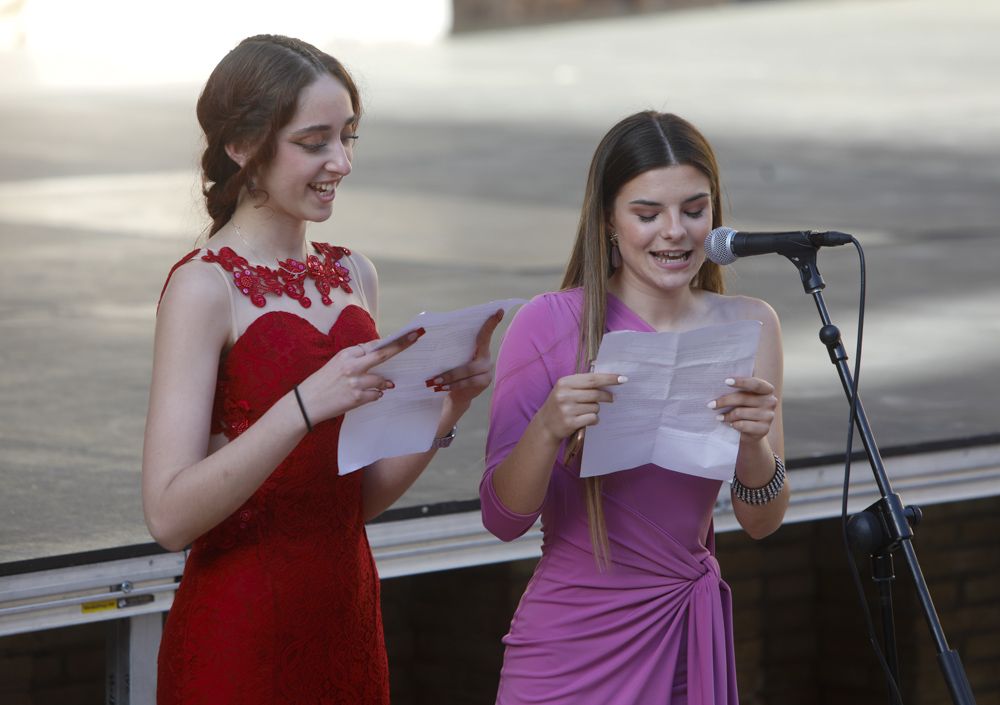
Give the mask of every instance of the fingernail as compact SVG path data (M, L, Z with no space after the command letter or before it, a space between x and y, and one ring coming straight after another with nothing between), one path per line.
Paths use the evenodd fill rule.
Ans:
M410 342L414 342L423 334L419 331L414 331L407 335L407 340Z
M382 398L384 393L380 390L377 393L378 398Z
M426 332L425 328L421 327L416 332L418 337L424 335Z
M625 376L618 376L617 380L619 384L623 384L627 382L629 377Z
M735 385L735 379L731 378L728 378L724 380L725 384L731 386Z
M720 414L715 417L715 420L720 421L724 421L725 418L724 415Z
M394 383L390 381L388 381L386 385L386 388L389 389L394 389L395 387Z
M495 314L498 321L502 320L505 314L504 310L502 309Z
M425 386L428 388L435 386L435 380L431 379L429 379L425 381Z
M449 391L450 387L447 385L439 385L433 387L433 391L440 392L445 391Z
M717 406L717 401L713 400L707 403L707 407L710 409L715 409Z

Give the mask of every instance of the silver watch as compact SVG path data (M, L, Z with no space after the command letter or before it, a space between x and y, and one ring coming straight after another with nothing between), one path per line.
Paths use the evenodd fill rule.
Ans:
M432 443L431 449L440 449L449 447L452 443L456 436L457 426L451 429L448 434L442 437L435 438Z

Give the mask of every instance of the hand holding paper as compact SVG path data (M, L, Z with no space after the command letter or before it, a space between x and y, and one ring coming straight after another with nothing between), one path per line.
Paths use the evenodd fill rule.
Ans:
M725 378L746 377L752 374L761 328L761 322L748 320L702 328L681 333L613 332L604 336L594 367L595 371L626 375L630 381L614 389L615 403L601 406L598 424L588 429L583 452L581 477L600 475L651 463L679 472L715 479L730 480L738 450L739 432L715 419L721 411L709 409L706 402L732 391L724 382Z
M378 350L417 329L426 331L418 343L372 370L390 380L396 385L379 400L351 410L345 417L338 446L339 474L347 474L382 458L426 451L431 446L444 403L443 388L436 391L427 383L451 371L447 383L460 394L463 382L483 372L476 362L478 349L484 341L477 339L490 317L500 310L507 311L526 302L522 299L508 299L443 313L425 312L418 315L395 334L366 345L368 350Z

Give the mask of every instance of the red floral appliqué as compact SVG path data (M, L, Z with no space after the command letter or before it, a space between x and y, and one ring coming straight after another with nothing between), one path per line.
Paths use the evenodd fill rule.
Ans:
M325 243L314 243L314 248L325 257L322 262L315 255L310 255L307 262L308 274L314 281L317 290L321 295L321 299L325 305L329 305L333 302L328 296L332 288L340 288L347 293L351 293L349 270L339 264L339 259L351 253L347 248L332 246Z
M333 289L339 288L348 293L352 293L349 270L338 261L351 252L348 248L333 246L326 243L313 243L313 247L322 258L314 254L308 255L306 263L293 259L279 261L277 270L261 265L252 265L228 246L221 248L217 254L210 249L201 259L207 262L217 263L233 274L234 285L258 307L264 307L266 303L265 294L279 295L286 294L297 301L305 308L309 308L312 303L303 286L306 277L312 279L324 305L330 306L333 302L329 295Z
M224 398L224 405L223 418L230 438L234 438L246 431L250 424L250 406L248 402L244 400L233 400L228 398Z

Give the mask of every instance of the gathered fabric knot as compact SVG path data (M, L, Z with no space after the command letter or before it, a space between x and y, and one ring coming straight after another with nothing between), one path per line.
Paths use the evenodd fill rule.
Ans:
M721 580L721 568L715 556L711 554L707 554L701 561L701 564L706 568L706 572L700 577L703 579L710 574L714 576L716 580Z

